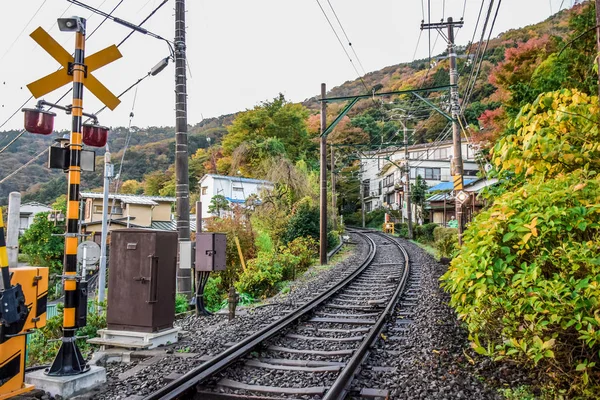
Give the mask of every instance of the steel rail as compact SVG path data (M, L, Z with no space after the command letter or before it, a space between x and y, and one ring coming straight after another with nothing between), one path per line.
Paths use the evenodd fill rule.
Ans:
M324 395L323 400L336 400L345 398L348 389L355 375L363 361L369 349L374 341L378 336L392 310L393 310L400 296L404 291L410 272L410 267L408 254L404 248L395 240L390 241L404 254L404 269L400 283L387 305L385 309L365 338L332 385ZM388 239L393 239L386 235L376 232L371 232L387 238Z
M365 236L369 245L369 254L366 260L351 274L339 283L303 306L291 312L287 315L248 337L192 370L160 389L146 396L143 400L166 400L175 399L193 389L198 384L224 369L248 353L259 344L275 335L320 305L348 285L370 265L375 256L377 246L373 240L360 232L355 232Z

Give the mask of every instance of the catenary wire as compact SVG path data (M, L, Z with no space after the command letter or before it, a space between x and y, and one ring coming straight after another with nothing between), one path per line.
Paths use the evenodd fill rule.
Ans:
M356 52L340 20L337 15L337 14L330 1L331 0L327 0L328 3L347 41L348 41L348 45L351 49L363 73L363 75L366 75L366 71L362 64L359 57Z
M44 0L42 3L34 13L32 17L29 20L24 26L23 28L7 49L0 58L0 63L4 58L10 51L13 47L16 42L20 39L24 32L32 21L37 15L40 11L47 1L48 0Z
M350 62L362 84L365 88L368 93L370 91L363 79L357 68L345 47L338 34L326 13L319 0L315 0L320 8L328 23L336 37L339 43Z

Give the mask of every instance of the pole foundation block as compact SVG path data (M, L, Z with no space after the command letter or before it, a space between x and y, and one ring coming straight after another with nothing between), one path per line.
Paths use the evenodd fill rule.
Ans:
M98 366L91 366L89 371L81 374L66 376L47 376L44 370L40 370L34 371L25 375L25 381L29 384L34 385L36 389L40 389L50 393L53 397L59 395L65 398L70 398L76 395L82 394L106 382L106 369Z

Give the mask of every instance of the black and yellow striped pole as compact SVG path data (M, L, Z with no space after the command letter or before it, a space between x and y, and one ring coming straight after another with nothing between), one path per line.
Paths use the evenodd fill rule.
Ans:
M81 169L80 162L82 142L83 84L85 73L85 18L74 17L67 20L65 26L61 26L61 30L72 31L76 32L74 60L69 70L73 77L72 129L70 137L70 160L68 173L67 222L65 238L65 251L63 263L64 295L63 337L60 350L46 374L54 376L74 375L86 372L89 368L76 344L76 331L78 327L76 317L79 298L79 292L77 284L77 256L79 209L79 193Z

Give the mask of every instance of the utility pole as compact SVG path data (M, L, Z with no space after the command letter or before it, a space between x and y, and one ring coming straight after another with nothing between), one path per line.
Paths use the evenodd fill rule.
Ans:
M8 223L6 233L6 245L8 256L8 266L15 269L18 265L18 255L19 249L18 242L20 223L20 216L21 194L18 192L12 192L9 194L8 215Z
M336 196L336 189L335 185L336 185L335 169L334 150L334 146L330 145L331 151L331 175L332 197L332 211L333 225L335 230L337 227L337 217Z
M405 156L405 180L406 188L405 192L407 207L407 215L408 235L408 239L413 239L412 214L411 194L410 189L410 168L409 163L408 140L408 130L406 126L407 119L405 117L403 124L403 128Z
M175 84L176 102L175 106L176 114L176 153L175 158L176 180L176 205L178 240L181 249L181 243L190 241L190 231L189 214L190 210L189 201L188 143L187 128L187 98L185 24L185 0L175 0ZM177 269L177 292L185 295L190 300L192 295L191 266L183 266L179 261Z
M102 305L105 299L106 273L107 259L106 255L107 251L108 221L108 208L109 198L110 182L113 176L113 166L111 162L111 155L109 151L108 145L106 145L106 151L104 157L104 176L103 199L102 231L101 238L100 267L98 281L98 312L100 313L103 307Z
M320 148L320 265L327 265L327 172L326 174L327 164L326 135L323 133L327 130L326 115L326 103L325 99L326 93L326 83L321 83L321 110L320 119L321 125Z
M460 116L459 94L457 86L458 82L458 73L456 65L456 55L454 41L454 27L463 27L463 22L462 17L459 22L454 22L450 16L446 22L426 24L422 23L420 29L436 29L441 35L445 37L448 43L448 52L450 67L449 71L451 88L450 93L453 137L453 157L451 166L454 183L455 201L455 209L456 219L458 223L458 245L462 245L463 226L462 203L456 198L456 194L463 189L463 163L462 158L461 135L458 120ZM447 30L447 35L442 31L445 27Z

